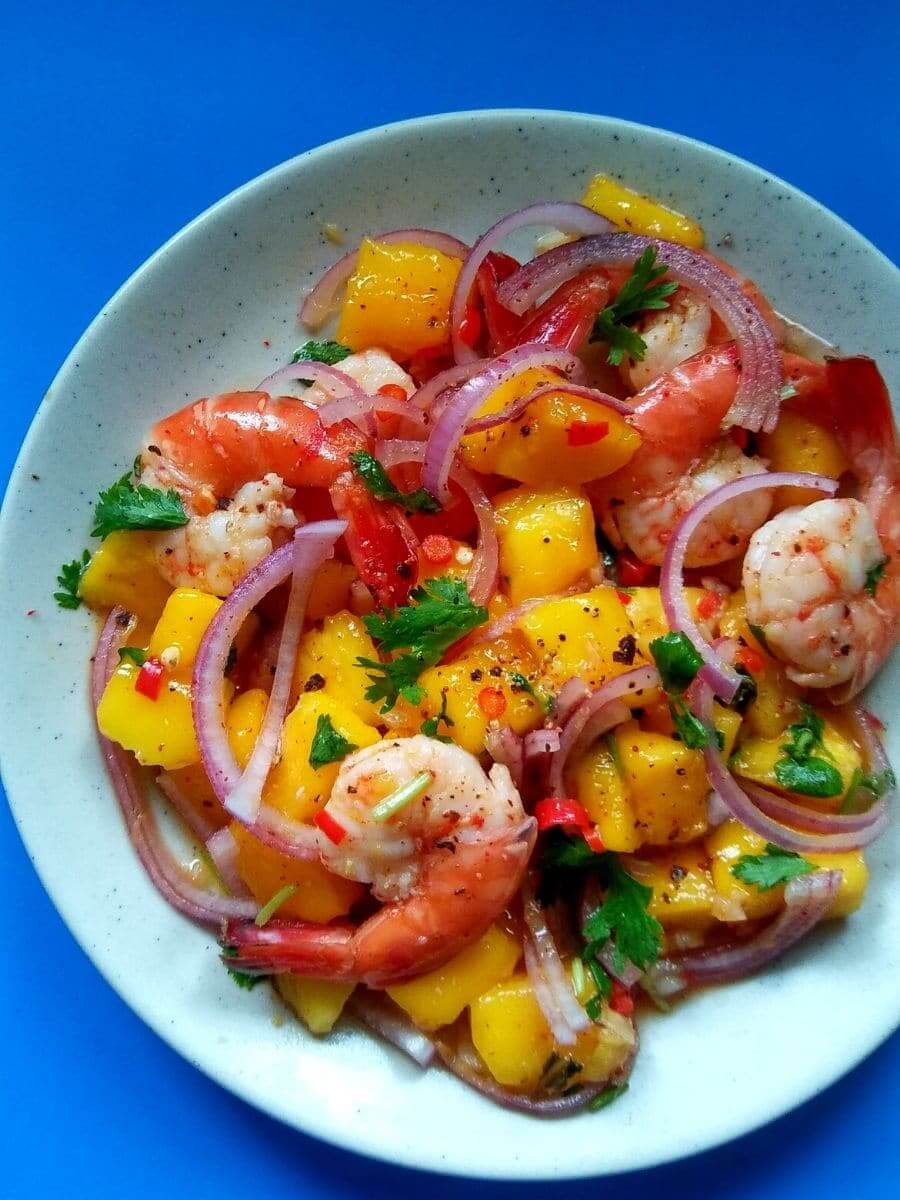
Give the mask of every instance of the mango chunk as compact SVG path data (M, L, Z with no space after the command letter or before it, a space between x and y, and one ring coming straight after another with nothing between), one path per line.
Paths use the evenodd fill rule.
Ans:
M348 282L337 331L337 340L357 351L379 346L403 359L419 351L444 344L449 336L449 313L453 290L461 267L461 260L447 256L434 249L411 243L388 244L365 238L361 244L355 272Z
M759 438L759 453L768 460L771 471L808 472L837 480L850 466L834 433L789 409L782 409L776 429L770 434L761 434ZM785 487L776 490L773 506L773 513L795 505L805 506L822 498L822 493L809 488Z
M624 605L625 613L633 631L638 648L645 659L649 662L653 661L649 646L651 641L669 632L669 625L663 609L659 587L635 587L621 593L628 600ZM697 607L704 593L704 589L689 587L683 589L692 615L711 636L715 629L708 623L698 618Z
M575 794L595 824L606 848L618 852L634 851L642 844L642 835L636 824L634 811L629 800L627 789L613 758L605 743L601 741L594 746L578 761L573 772Z
M622 1068L634 1049L635 1037L632 1023L605 1007L600 1024L593 1025L578 1038L574 1046L562 1047L556 1044L535 998L530 981L525 975L518 974L499 983L477 998L470 1007L471 1036L475 1047L492 1076L506 1086L527 1091L536 1090L551 1055L581 1063L582 1069L572 1080L576 1082L603 1082Z
M629 646L632 628L613 587L599 586L588 591L548 602L532 608L523 615L517 625L526 638L541 675L555 691L569 678L579 675L592 689L639 664L640 660L630 661L633 648ZM651 697L649 690L635 696L634 704L649 704Z
M717 894L713 881L708 853L702 845L689 845L653 858L628 858L622 863L633 877L654 890L647 910L665 927L704 929L714 922L713 907Z
M354 983L345 983L284 974L276 976L276 986L282 997L314 1035L328 1034L334 1027L355 987Z
M363 885L331 873L319 861L303 861L284 855L261 842L235 821L230 827L238 846L237 871L259 905L264 905L286 885L294 885L296 890L277 910L277 917L322 923L347 914L351 908L365 893Z
M160 657L166 651L174 651L177 661L172 668L172 673L178 677L188 680L195 662L200 643L209 625L221 606L223 600L193 588L176 588L168 598L151 637L148 652L150 656Z
M665 206L653 199L633 190L604 174L596 174L589 183L582 198L582 203L629 232L657 237L693 248L702 248L704 244L703 228L689 217Z
M163 682L156 701L135 690L139 667L126 659L116 669L107 684L97 710L97 721L102 734L135 754L138 762L146 766L158 766L168 770L189 766L201 760L194 730L190 685L173 678Z
M151 625L157 620L172 589L159 573L155 555L155 546L158 535L152 532L136 531L115 531L105 538L95 552L81 579L79 591L85 603L93 609L106 610L118 605L135 614L144 625Z
M495 505L500 543L500 564L501 576L513 605L527 598L565 590L599 562L593 513L588 499L580 489L573 487L535 489L523 487L504 493L496 499Z
M539 726L543 719L543 710L528 693L513 687L511 676L513 672L533 673L534 665L526 647L520 646L516 638L503 638L476 646L457 660L425 671L418 680L424 694L415 728L428 718L435 718L443 708L453 726L440 724L437 733L451 737L456 744L476 755L484 751L484 739L491 722L510 725L515 732L524 733Z
M431 1031L453 1023L466 1007L486 991L512 974L521 956L521 947L517 939L496 925L491 927L476 941L441 967L405 982L388 987L386 991L422 1030Z
M349 607L351 585L357 577L356 569L350 564L334 559L329 559L322 563L315 575L307 602L305 617L309 621L318 621Z
M358 656L378 660L374 643L361 619L343 610L324 619L320 628L314 626L301 639L292 687L292 698L296 698L305 691L323 691L349 708L366 724L377 725L382 721L377 706L364 698L369 684L365 669L355 665Z
M635 722L627 722L616 730L615 741L629 798L643 843L658 845L690 841L704 833L707 827L707 797L709 786L702 754L667 736L639 729Z
M309 757L319 718L327 715L336 732L357 748L372 745L380 739L377 731L362 721L350 708L323 691L304 693L286 719L281 736L281 758L271 770L262 795L265 802L293 820L309 822L327 801L341 765L335 762L316 767L310 764Z
M755 885L745 883L732 874L732 869L741 857L760 855L765 851L765 840L735 820L727 820L706 838L705 845L710 858L713 883L726 908L737 908L748 919L757 919L773 915L783 907L784 885L761 891ZM831 919L845 916L860 907L868 882L868 869L861 850L836 854L804 854L805 859L824 869L840 869L843 873L842 882L828 915Z
M561 381L561 376L554 371L538 368L529 368L493 389L475 415L479 417L490 415L512 405L540 388ZM462 439L460 451L463 461L470 469L487 474L497 472L497 455L503 438L504 426L497 426L491 429L467 435Z
M256 688L247 690L235 697L228 709L226 720L226 727L231 747L239 766L243 770L246 766L254 747L268 707L268 694L261 689Z

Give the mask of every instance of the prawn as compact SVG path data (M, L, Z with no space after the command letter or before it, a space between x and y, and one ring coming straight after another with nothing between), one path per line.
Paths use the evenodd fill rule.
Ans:
M319 842L323 864L338 875L370 884L374 895L386 903L359 926L272 921L262 928L233 921L227 925L224 939L229 965L260 972L284 972L324 979L356 981L378 987L439 966L477 938L506 907L519 888L534 844L537 823L526 815L506 767L495 765L487 776L475 758L460 747L419 735L403 739L389 739L351 754L343 763L324 812L334 833ZM379 820L378 807L386 798L421 780L426 791L386 820Z
M279 509L268 509L268 528L258 521L252 531L253 539L268 538L270 548L289 526L284 507L290 489L327 489L334 509L350 521L345 540L355 566L381 606L402 604L416 580L418 568L417 539L401 511L374 498L349 468L352 452L371 449L370 440L348 420L325 428L315 406L295 398L256 391L230 393L198 400L157 423L142 453L142 483L178 490L190 515L189 526L162 542L161 569L174 583L184 572L219 582L228 592L236 581L234 567L223 566L219 560L226 549L236 562L247 562L239 547L209 536L208 528L191 529L191 522L209 515L248 485L260 486L259 480L277 478ZM224 537L244 531L234 527L215 531ZM164 558L175 556L170 574Z
M633 398L634 409L626 420L641 436L641 445L629 463L607 478L591 485L591 494L605 531L616 545L627 544L644 562L661 564L668 539L681 517L706 494L727 481L767 470L764 460L742 453L730 435L723 435L722 422L736 394L740 373L739 354L734 343L711 346L651 382ZM687 548L686 566L714 566L738 557L745 551L752 533L767 519L771 508L772 493L764 489L720 507L697 528ZM783 371L798 396L812 398L825 390L825 368L791 354L783 354Z
M813 408L804 397L791 406L808 410L815 419L831 425L858 482L858 496L821 500L806 507L786 509L754 533L743 565L748 619L760 626L773 653L785 663L787 676L806 687L828 689L827 698L838 704L851 699L872 679L896 643L900 619L900 458L888 391L872 359L830 359L826 367L828 387Z

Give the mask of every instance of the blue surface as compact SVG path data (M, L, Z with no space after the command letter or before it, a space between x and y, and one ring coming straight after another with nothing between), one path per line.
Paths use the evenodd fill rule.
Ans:
M897 260L900 256L900 160L896 152L900 8L859 0L850 9L831 0L726 5L472 4L344 4L340 23L299 3L13 3L0 6L4 69L0 78L0 243L5 250L0 296L2 436L0 479L4 483L33 412L68 349L101 305L135 267L180 226L233 187L297 152L361 128L427 112L520 105L614 114L690 134L754 160L822 200ZM150 1033L103 982L71 939L40 887L4 806L0 819L0 903L7 915L0 1003L3 1182L9 1196L223 1197L234 1193L386 1197L413 1186L439 1197L459 1196L468 1185L378 1166L295 1134L253 1111L199 1075ZM566 1197L676 1194L802 1200L852 1180L856 1197L894 1194L900 1077L900 1037L895 1037L843 1082L769 1129L685 1163L600 1184L565 1185ZM538 1194L535 1187L481 1186L485 1200ZM835 996L835 1037L842 1037L840 996Z

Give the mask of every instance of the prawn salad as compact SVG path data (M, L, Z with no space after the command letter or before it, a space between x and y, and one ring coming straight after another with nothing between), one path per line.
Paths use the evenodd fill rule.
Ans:
M313 1033L324 1036L348 1012L426 1065L439 1062L490 1098L537 1115L601 1109L624 1092L637 1050L640 1010L764 969L822 921L845 917L862 903L868 879L863 850L884 831L896 787L875 718L858 699L897 640L900 516L896 438L887 391L871 359L799 356L761 290L707 251L695 222L598 175L580 203L540 203L502 219L472 246L432 229L402 229L367 238L326 272L299 309L309 336L291 361L251 390L199 399L153 425L130 470L99 495L92 534L100 544L61 568L57 602L104 615L90 677L100 745L133 845L154 886L180 913L218 936L224 969L245 989L267 980ZM530 225L559 231L524 265L500 249L507 235ZM195 851L184 855L159 829L152 783L179 817Z

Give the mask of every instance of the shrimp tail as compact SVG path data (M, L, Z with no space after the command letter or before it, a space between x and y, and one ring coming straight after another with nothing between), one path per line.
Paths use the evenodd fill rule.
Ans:
M477 939L512 899L520 887L536 838L536 822L532 817L497 838L450 843L423 875L416 890L408 898L388 905L356 928L345 923L326 926L310 923L273 920L261 929L251 922L227 921L223 935L223 962L232 969L256 974L287 973L332 981L353 980L378 988L439 966Z

